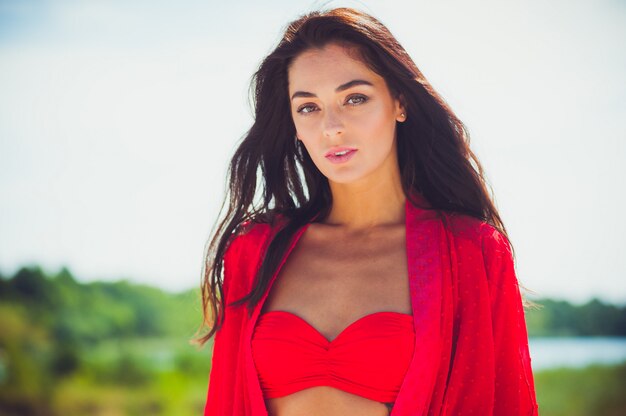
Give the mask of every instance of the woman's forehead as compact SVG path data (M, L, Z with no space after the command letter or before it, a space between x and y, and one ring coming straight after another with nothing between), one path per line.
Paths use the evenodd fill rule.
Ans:
M382 78L367 66L353 50L333 43L321 48L309 49L303 52L294 59L288 69L288 75L290 95L293 91L303 89L307 91L312 88L333 88L355 79L364 79L375 85L382 82Z

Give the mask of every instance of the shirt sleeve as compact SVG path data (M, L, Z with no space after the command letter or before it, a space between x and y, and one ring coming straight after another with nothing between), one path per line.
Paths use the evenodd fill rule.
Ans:
M224 275L223 285L225 314L222 327L215 332L213 339L213 346L207 398L203 415L229 415L234 406L235 396L234 390L239 347L239 340L241 329L238 325L238 313L231 308L226 308L226 301L230 301L229 291L238 263L240 241L238 237L227 247L224 257L223 269Z
M482 247L489 288L494 348L495 376L494 415L527 415L534 416L538 414L531 363L529 352L527 331L521 295L515 271L511 247L506 237L492 226L487 226L482 241Z

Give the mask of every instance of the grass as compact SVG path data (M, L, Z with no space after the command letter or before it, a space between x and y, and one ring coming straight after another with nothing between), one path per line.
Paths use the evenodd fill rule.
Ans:
M195 416L202 414L206 392L206 380L192 379L176 372L163 372L158 374L148 384L134 387L110 385L95 385L84 378L76 377L62 382L56 389L53 405L56 414L71 416L111 416L168 415Z
M540 416L621 416L626 414L626 363L614 366L605 366L595 365L580 369L570 368L560 368L540 371L535 373L535 384Z

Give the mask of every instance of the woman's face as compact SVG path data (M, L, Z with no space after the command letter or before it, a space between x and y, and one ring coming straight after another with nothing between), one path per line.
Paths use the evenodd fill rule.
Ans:
M366 185L398 170L396 147L396 121L405 121L404 109L399 101L392 96L383 78L371 70L344 47L336 44L330 44L321 49L310 49L297 56L288 68L289 91L291 111L297 134L318 168L330 181L343 184L360 182ZM343 148L352 150L343 157L333 155Z

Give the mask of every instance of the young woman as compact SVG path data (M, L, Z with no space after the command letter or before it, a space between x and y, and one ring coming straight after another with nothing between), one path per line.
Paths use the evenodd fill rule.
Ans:
M506 231L485 186L481 165L470 149L467 131L440 96L433 90L404 49L377 19L353 9L342 8L306 14L289 25L279 45L263 62L255 75L255 121L230 162L229 210L210 243L202 288L205 319L211 330L199 340L203 343L215 335L205 415L339 416L478 415L537 415L537 410L522 301Z

